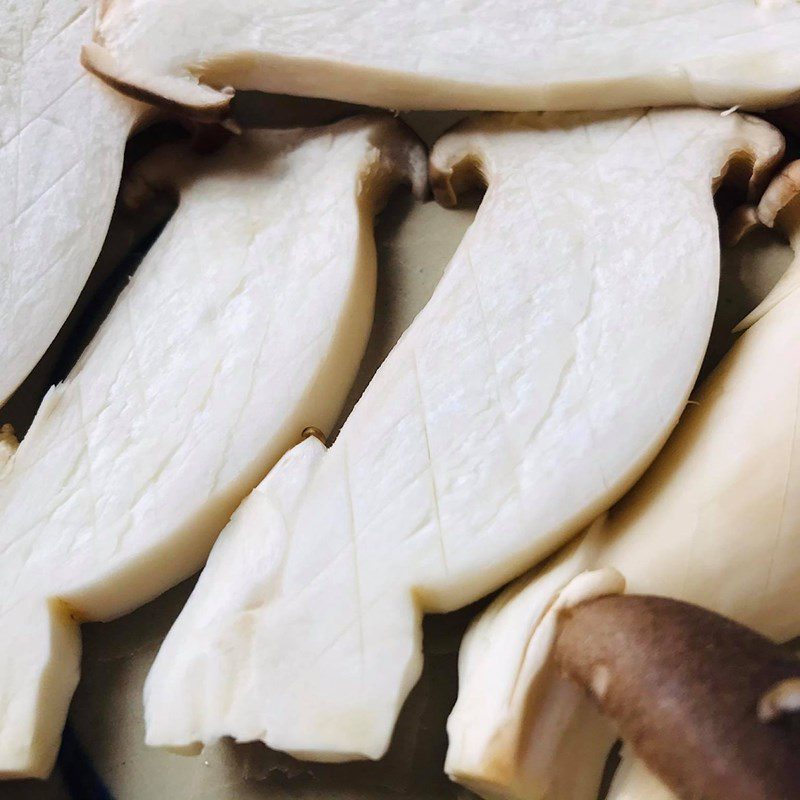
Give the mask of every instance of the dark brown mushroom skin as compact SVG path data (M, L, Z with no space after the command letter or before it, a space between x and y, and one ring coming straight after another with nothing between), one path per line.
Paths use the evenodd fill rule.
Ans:
M619 594L588 601L562 613L555 651L556 661L567 676L586 687L603 712L616 721L621 735L645 763L682 800L800 800L800 713L776 713L770 722L759 719L759 704L777 685L800 678L800 661L789 651L745 627L704 608L665 598Z

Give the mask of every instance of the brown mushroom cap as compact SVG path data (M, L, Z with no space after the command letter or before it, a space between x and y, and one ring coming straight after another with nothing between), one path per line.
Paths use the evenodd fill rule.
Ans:
M631 595L605 597L585 602L563 613L555 651L556 660L567 675L587 688L604 713L616 720L621 734L657 776L681 798L690 800L794 800L800 797L800 716L797 712L797 681L800 677L800 662L792 653L745 627L715 613L690 604L664 598Z

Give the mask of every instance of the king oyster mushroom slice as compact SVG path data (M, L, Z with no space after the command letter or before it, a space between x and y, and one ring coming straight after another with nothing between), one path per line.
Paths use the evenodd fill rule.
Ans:
M46 776L52 765L70 697L78 679L80 644L77 622L109 619L131 610L197 570L234 508L311 422L326 432L334 424L361 359L372 321L375 281L372 217L394 183L409 179L420 192L426 184L424 149L408 130L388 116L352 119L326 128L246 134L206 161L170 147L144 164L128 193L138 198L151 181L176 180L181 205L66 381L49 391L27 435L0 478L0 776Z
M476 0L465 5L461 0L373 0L366 2L284 0L106 0L92 43L84 49L84 64L114 86L131 95L214 117L224 116L231 100L230 86L346 100L393 108L516 110L568 110L688 104L761 108L789 103L800 93L800 57L795 44L800 36L800 9L796 2L678 0L656 3L597 3L590 0L535 0Z
M79 64L80 46L93 31L94 4L86 0L0 0L0 227L0 406L15 390L46 350L71 310L97 258L107 230L119 184L125 142L133 127L144 120L146 107L113 93Z
M712 188L734 161L763 174L782 152L781 136L755 119L697 109L607 114L488 115L468 122L440 139L431 156L431 175L440 200L448 204L481 171L489 184L485 199L433 296L380 368L330 450L310 439L286 457L244 505L215 548L205 572L156 659L145 688L147 740L152 745L186 748L229 735L322 761L380 756L386 749L399 708L421 671L421 613L453 610L486 594L547 554L622 494L657 452L683 407L707 343L717 292L719 254ZM250 554L261 551L262 567L250 569Z
M800 586L796 578L800 565L800 463L796 457L800 434L798 406L800 375L797 346L800 330L799 254L786 274L748 320L751 324L698 392L666 447L633 491L553 561L509 588L473 625L462 643L459 665L459 698L448 724L450 739L446 770L455 779L490 797L560 800L595 800L607 754L617 736L577 688L554 673L539 629L552 602L575 575L605 564L621 570L633 592L668 596L698 604L739 621L778 641L800 636ZM758 207L758 219L787 233L796 254L800 252L800 162L794 162L771 183ZM618 778L617 790L621 792L625 777Z
M744 800L800 797L800 717L796 717L800 695L800 661L789 651L746 627L696 605L661 597L633 595L597 597L559 611L553 657L561 672L587 689L598 707L615 721L620 733L653 772L683 800Z

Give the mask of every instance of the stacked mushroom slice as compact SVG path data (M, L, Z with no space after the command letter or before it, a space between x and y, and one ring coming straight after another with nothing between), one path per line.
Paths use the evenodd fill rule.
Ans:
M78 621L104 620L129 611L198 569L233 509L311 422L328 432L339 413L365 347L374 309L375 263L372 218L393 185L406 180L421 192L425 185L425 153L416 138L389 116L376 116L298 132L253 133L239 138L207 161L170 148L144 163L127 193L137 200L155 182L174 181L181 205L65 382L48 393L24 441L3 467L0 488L0 775L43 776L51 769L70 696L78 679L79 653Z
M7 399L44 353L71 310L95 262L107 230L119 184L125 142L132 127L145 117L145 108L113 92L81 67L77 55L81 45L91 33L94 21L93 4L85 0L62 0L58 2L23 2L0 0L0 273L0 405Z
M482 175L489 187L475 219L429 302L382 365L329 450L316 440L306 441L286 456L242 507L222 536L190 600L165 641L144 688L148 743L185 749L229 734L321 761L380 756L387 746L398 711L421 668L421 613L451 610L477 599L542 558L620 496L656 453L682 410L706 346L716 300L719 254L712 190L731 166L753 168L752 185L781 156L782 138L772 127L754 119L697 109L606 114L491 115L467 122L438 141L430 159L434 190L445 204ZM258 570L252 567L252 553L261 553Z
M613 567L623 574L631 592L654 594L692 602L737 620L780 642L800 635L798 570L800 566L800 467L797 462L798 430L800 303L797 280L800 261L796 258L785 277L749 320L751 324L697 394L665 449L633 491L560 556L502 594L474 624L461 646L459 699L449 722L450 744L446 767L451 777L491 797L595 800L603 765L616 734L571 682L561 677L550 656L553 639L548 613L574 577L598 567ZM773 182L757 210L760 220L784 229L798 253L800 164L795 163ZM629 758L613 789L621 799L631 787L658 782ZM669 636L664 636L664 647L673 647Z
M688 104L760 108L790 103L800 91L800 59L795 44L800 36L800 9L795 2L746 0L672 0L656 3L599 3L588 0L538 0L522 3L517 0L442 0L435 2L384 0L357 3L282 0L106 0L94 40L84 51L84 64L122 91L208 118L225 116L231 100L231 87L340 99L393 108L513 110L570 110Z

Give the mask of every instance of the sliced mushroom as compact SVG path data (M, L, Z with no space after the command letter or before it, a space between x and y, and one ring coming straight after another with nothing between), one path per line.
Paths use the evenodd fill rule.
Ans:
M125 143L132 128L144 120L147 108L114 93L79 65L80 46L92 32L94 4L87 0L62 0L58 2L23 2L0 0L0 223L0 406L9 397L45 352L69 314L97 258L108 227L120 179Z
M446 769L456 780L474 786L490 775L495 797L559 800L595 800L606 757L614 741L614 732L596 729L588 739L581 734L596 711L552 672L527 674L511 693L490 690L506 684L535 639L542 612L570 579L585 570L611 565L624 575L632 592L656 594L693 602L730 617L779 642L800 636L800 464L796 457L800 434L797 397L800 384L800 292L784 290L793 285L800 263L797 237L800 203L793 185L799 166L793 163L770 185L759 208L760 218L783 229L797 253L788 274L749 319L754 321L698 391L664 450L630 493L567 550L500 596L466 635L461 652L459 698L448 726L451 741ZM562 715L540 713L565 694L571 694L571 705L561 704ZM584 789L559 791L562 781L578 784ZM571 755L577 749L584 753L577 767ZM486 695L481 706L472 699Z
M568 677L587 689L602 711L614 720L622 736L645 763L682 800L747 800L800 797L800 721L794 701L786 705L786 697L795 698L800 677L800 661L789 651L744 626L695 605L660 597L629 595L596 598L561 611L554 653L555 661Z
M480 170L489 186L477 215L431 299L380 368L329 450L312 439L274 471L223 535L207 570L159 653L146 684L145 713L148 743L185 749L227 735L322 760L381 756L388 744L399 709L420 671L421 612L450 610L475 600L545 556L623 492L657 451L681 411L706 347L718 286L719 252L712 189L733 162L744 167L754 187L782 151L780 135L761 121L697 109L596 115L491 115L474 119L441 138L430 157L436 195L447 204ZM233 582L255 600L209 611ZM271 554L269 570L251 571L243 554L259 547Z
M731 0L725 3L691 0L609 6L587 0L523 3L513 0L477 0L471 3L376 0L361 3L288 0L106 0L93 42L85 47L83 59L89 69L132 96L183 109L205 118L225 115L232 87L332 98L392 108L513 110L627 108L643 105L696 104L761 108L786 104L800 91L800 58L794 45L800 35L800 10L795 2L760 4L751 0Z
M363 354L372 320L376 276L372 218L395 183L408 180L421 192L426 185L424 149L408 130L390 116L374 116L303 131L253 133L238 138L207 159L171 147L142 164L125 197L136 200L156 182L176 185L181 205L65 382L49 391L29 431L0 476L0 777L45 776L53 764L67 707L78 677L80 650L77 622L110 619L139 606L197 570L234 508L311 423L329 432L338 415ZM240 590L233 584L224 591L229 596Z

